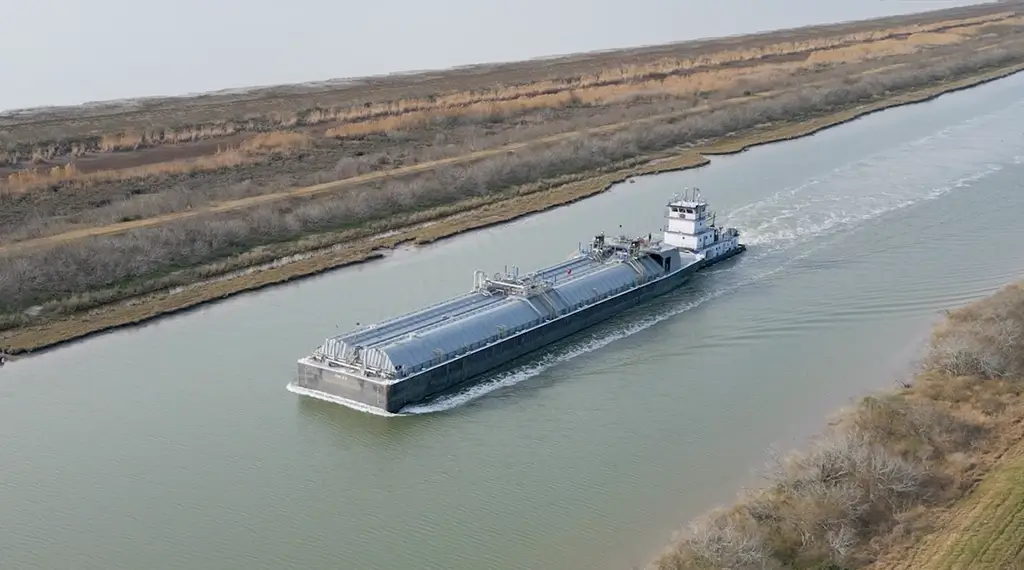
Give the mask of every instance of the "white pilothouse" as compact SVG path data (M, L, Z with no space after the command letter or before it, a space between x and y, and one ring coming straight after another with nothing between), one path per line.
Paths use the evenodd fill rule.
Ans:
M664 228L664 243L701 256L707 260L713 260L727 254L740 247L739 240L739 231L735 228L720 228L715 225L715 214L708 210L708 205L698 189L689 190L681 197L676 196L674 200L668 204L667 224Z

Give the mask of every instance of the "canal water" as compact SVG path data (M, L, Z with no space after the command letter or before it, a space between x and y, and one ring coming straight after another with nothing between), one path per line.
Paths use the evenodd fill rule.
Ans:
M768 446L794 446L824 423L827 414L869 390L888 387L901 376L939 311L986 295L1024 273L1024 74L924 104L886 111L811 137L716 159L706 168L643 178L581 203L370 263L226 301L134 329L108 334L0 368L0 568L108 570L347 568L366 570L621 569L648 561L689 518L731 497L765 458ZM516 263L525 271L560 260L598 231L656 232L672 192L699 186L723 222L740 227L750 248L742 257L711 269L681 290L549 349L517 367L491 375L488 385L391 419L373 416L287 392L297 359L330 334L468 290L474 268L495 271Z

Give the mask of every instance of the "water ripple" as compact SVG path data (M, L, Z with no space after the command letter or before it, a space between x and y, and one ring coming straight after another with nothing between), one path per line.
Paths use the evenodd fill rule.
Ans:
M710 288L654 315L575 337L568 345L457 394L426 404L408 407L402 414L424 414L450 410L493 392L519 384L565 362L631 336L745 286L762 281L789 269L830 243L827 238L897 212L971 187L976 183L1002 171L1006 164L1019 164L1024 152L1024 140L1018 138L993 150L985 130L996 124L1006 125L1004 109L968 120L896 147L846 164L827 174L734 209L725 216L728 224L740 227L750 248L741 263L759 270L733 280L727 285ZM800 315L772 316L773 325L761 332L775 334L797 334L809 327L882 314L911 313L971 297L969 292L951 296L920 290L893 298L891 290L886 293L891 303L842 309L842 299L832 305L838 309L828 316L786 322ZM842 259L829 261L815 258L813 270L825 269L828 264L847 265L858 258L869 264L876 253L855 250ZM717 282L736 272L731 268L712 268L702 276ZM755 333L739 326L731 342L737 345L755 340ZM921 168L919 157L925 157L934 168ZM891 247L897 251L906 245L898 240Z

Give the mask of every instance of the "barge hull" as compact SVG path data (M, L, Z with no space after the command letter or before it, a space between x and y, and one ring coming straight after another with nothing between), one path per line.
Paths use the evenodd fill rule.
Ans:
M717 263L742 252L746 248L740 245L715 258L700 260L663 277L549 321L444 363L399 380L376 379L346 372L344 368L336 367L307 357L298 362L297 385L304 389L323 394L330 399L353 403L358 407L368 406L390 413L397 413L407 406L419 404L473 385L482 379L483 374L515 359L558 341L685 284L696 271Z

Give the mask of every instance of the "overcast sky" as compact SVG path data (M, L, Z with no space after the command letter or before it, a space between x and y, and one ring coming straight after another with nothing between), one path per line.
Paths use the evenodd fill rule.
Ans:
M484 0L287 0L91 0L0 0L0 110L150 95L171 95L226 88L317 80L505 60L724 35L978 3L974 0Z

